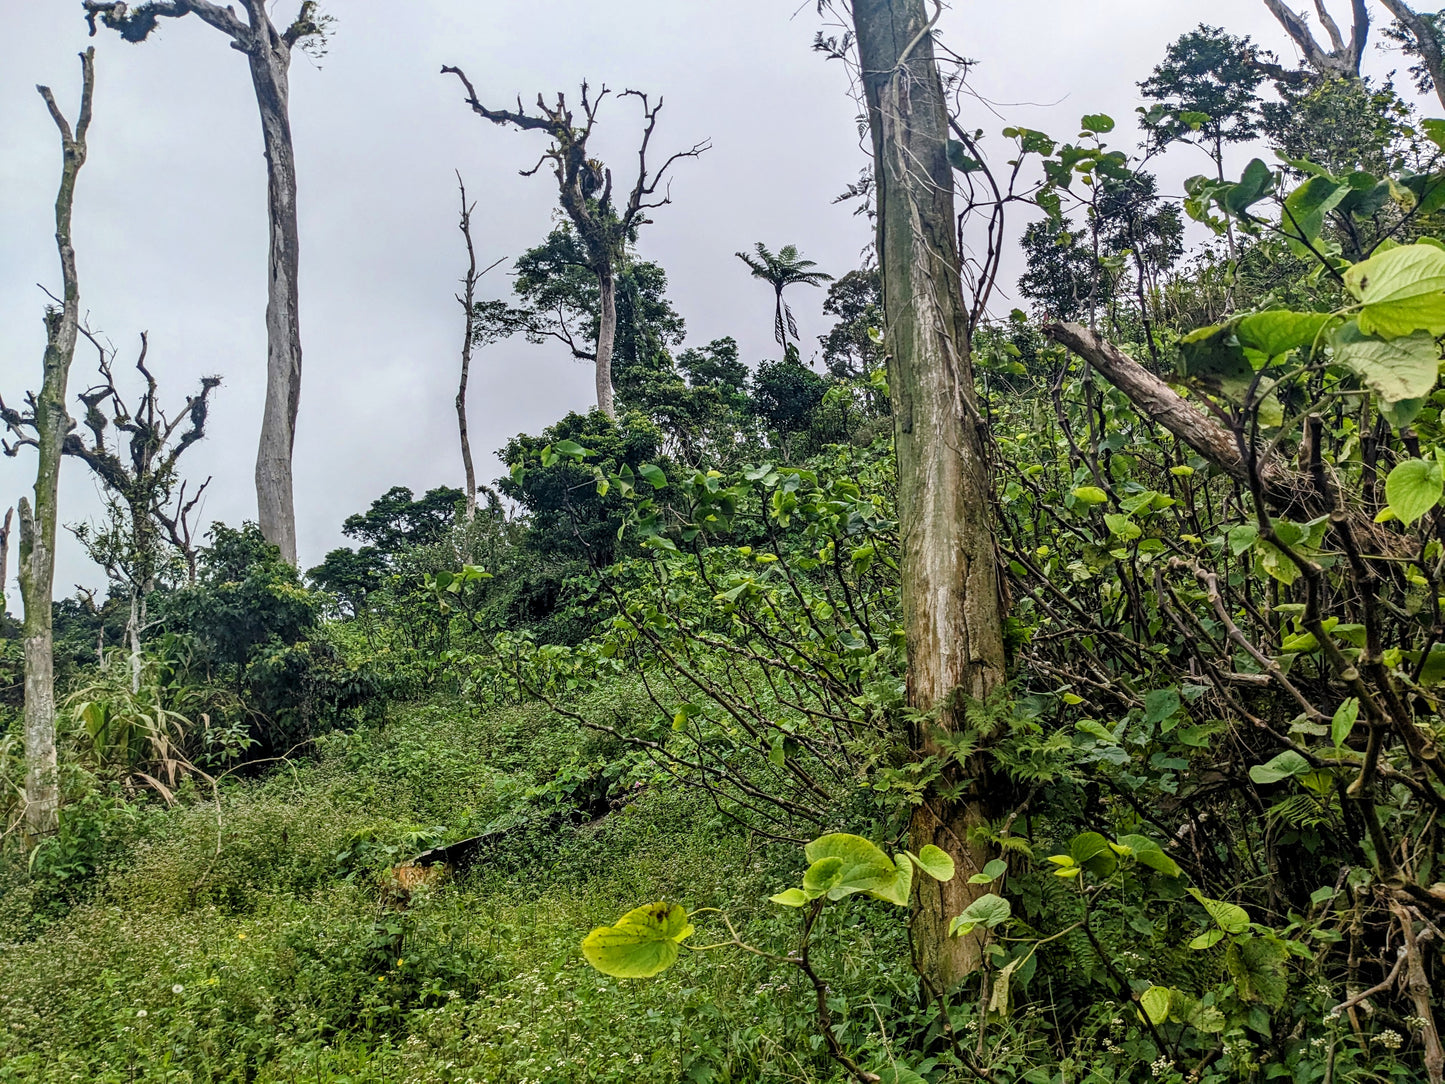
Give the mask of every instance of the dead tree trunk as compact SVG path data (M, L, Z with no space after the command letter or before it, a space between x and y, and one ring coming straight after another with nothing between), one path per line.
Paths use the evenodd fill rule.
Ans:
M617 288L615 270L610 266L598 273L600 301L600 312L598 338L596 346L595 381L598 408L609 417L616 417L614 390L612 374L612 359L615 347L617 323L616 292Z
M266 394L255 469L258 522L266 539L278 546L284 559L294 566L298 561L293 486L293 449L301 389L302 355L299 327L299 249L296 170L289 118L289 69L291 43L266 20L260 0L246 0L257 44L247 53L261 119L267 168L269 239L268 290L266 321L268 350Z
M0 618L7 612L5 601L5 591L8 580L8 567L9 549L14 508L10 507L6 511L3 522L0 526Z
M134 43L145 39L162 18L193 14L230 37L232 47L247 56L261 121L268 182L269 251L267 309L267 386L255 472L259 526L267 540L277 545L287 562L297 564L292 460L301 386L302 356L299 328L299 248L296 169L289 119L289 66L294 48L303 42L325 42L327 17L317 15L315 0L303 1L293 22L281 32L267 14L265 0L240 0L248 18L244 24L230 9L205 0L150 0L131 11L128 4L114 0L82 0L93 35L98 20Z
M33 403L37 468L33 506L23 496L20 501L19 577L24 610L23 631L25 674L24 705L26 827L33 837L51 835L58 827L59 790L56 745L53 661L52 601L57 519L58 481L63 445L71 424L65 405L68 378L77 340L79 316L79 287L71 230L72 210L77 179L86 157L86 138L91 119L94 81L94 48L82 53L82 87L80 107L74 130L58 107L48 86L37 87L60 133L63 156L62 173L55 205L56 239L64 289L59 306L48 310L42 386Z
M455 401L465 482L466 506L466 517L469 523L475 516L477 504L477 483L469 440L466 400L476 326L475 289L478 280L477 261L470 228L472 205L468 204L464 183L458 172L461 206L460 229L464 237L468 256L468 268L463 280L464 293L457 298L464 308L465 324L459 384Z
M1005 658L982 421L976 406L956 241L953 178L947 155L948 117L924 0L854 0L852 7L872 139L878 213L877 247L883 287L889 380L892 392L902 558L902 596L908 655L907 698L920 718L911 742L920 756L944 755L938 736L964 729L967 705L991 697L1005 682ZM974 833L992 812L986 767L974 757L967 766L951 763L942 783L973 780L965 798L950 802L934 787L912 818L913 845L935 844L953 856L960 872L950 883L921 887L913 926L915 946L925 976L938 987L949 988L978 966L982 944L975 938L949 938L948 925L980 892L967 880L984 865L989 855Z
M547 133L552 140L541 161L524 175L533 174L550 160L559 188L559 202L572 223L587 254L587 267L597 277L600 297L595 362L597 408L611 419L616 416L611 364L617 328L616 280L638 228L650 221L646 213L671 202L666 189L657 195L669 168L680 159L700 156L710 145L706 140L669 157L655 173L650 173L646 156L663 100L652 106L648 95L627 89L621 96L638 98L643 106L644 126L639 148L637 178L623 206L614 205L612 171L588 154L588 144L602 100L610 93L605 86L594 98L585 82L581 89L581 106L584 123L579 125L561 93L550 107L539 94L536 115L524 112L519 98L516 110L494 110L482 105L470 80L460 68L445 65L440 72L457 76L467 92L466 102L476 114L494 123Z

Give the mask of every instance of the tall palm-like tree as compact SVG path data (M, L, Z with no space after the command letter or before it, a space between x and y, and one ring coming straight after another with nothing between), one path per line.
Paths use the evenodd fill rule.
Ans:
M785 245L775 255L760 241L755 246L756 256L741 251L736 254L750 269L753 276L767 282L774 288L776 301L774 334L777 342L785 347L785 354L797 349L788 342L789 336L796 340L801 338L791 310L783 300L783 290L790 285L804 284L816 287L833 279L831 275L811 269L816 267L815 261L803 259L795 245Z

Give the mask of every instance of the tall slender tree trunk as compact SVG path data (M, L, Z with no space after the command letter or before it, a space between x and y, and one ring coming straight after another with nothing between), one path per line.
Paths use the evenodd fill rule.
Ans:
M1005 661L982 420L976 406L956 243L953 179L947 156L947 111L923 0L854 0L852 5L873 145L878 214L877 247L883 286L886 348L893 409L902 551L902 597L908 656L907 699L922 720L911 737L916 754L941 755L937 735L963 729L967 705L996 693L1005 681ZM948 801L934 788L912 818L911 833L915 848L932 842L953 856L960 873L945 885L925 881L917 897L913 937L925 974L943 989L952 986L979 964L981 945L977 938L948 938L948 923L981 892L967 880L987 862L988 850L972 833L990 814L989 788L983 763L951 764L942 782L972 781L962 801Z
M469 438L466 401L476 322L475 306L475 289L478 278L475 248L470 229L471 207L468 203L464 184L458 171L461 204L460 229L464 236L468 257L468 269L463 280L464 292L459 298L464 310L464 338L462 346L459 385L455 401L464 474L466 499L465 512L468 522L475 518L477 506L477 485Z
M264 536L279 548L283 557L294 566L297 562L292 459L301 388L302 354L299 327L299 239L297 219L297 182L289 114L289 67L291 47L267 23L254 31L265 38L247 52L262 125L268 182L269 254L266 323L268 345L266 394L255 473L259 525Z
M10 507L6 511L3 522L0 526L0 616L4 615L7 611L5 600L5 592L8 581L9 557L9 551L14 508Z
M63 155L62 173L55 205L56 239L63 280L62 306L46 313L47 341L43 362L43 382L34 404L37 456L34 504L22 497L19 503L19 578L23 603L25 787L27 829L32 836L50 835L58 828L59 791L55 725L52 610L59 473L64 440L71 422L65 406L69 373L77 338L80 296L71 228L75 186L86 156L86 136L90 121L94 81L94 48L82 54L82 92L79 114L73 131L46 86L38 88L60 133Z
M617 325L616 292L616 277L612 266L607 266L597 274L600 294L600 315L596 351L595 378L598 409L608 417L616 419L612 373L612 359L614 351Z

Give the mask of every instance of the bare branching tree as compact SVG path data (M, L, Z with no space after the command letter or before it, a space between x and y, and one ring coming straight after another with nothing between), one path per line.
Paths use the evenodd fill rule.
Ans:
M292 458L301 387L302 355L299 329L299 253L296 170L289 117L289 65L295 48L324 51L330 20L313 0L302 2L294 20L282 31L271 21L265 0L240 0L247 19L243 21L231 9L205 0L150 0L133 8L116 0L82 0L92 35L100 23L118 32L125 41L143 42L163 18L178 18L193 14L228 37L232 48L247 56L261 120L268 179L269 255L266 323L268 342L267 388L255 474L260 528L267 539L277 545L289 563L297 563Z
M102 483L115 508L109 523L97 529L85 524L73 530L91 555L126 592L129 608L126 631L134 684L139 682L142 634L148 626L147 605L161 578L169 547L185 563L188 579L194 580L197 560L191 519L210 481L209 477L188 498L178 472L179 456L204 437L211 393L221 382L218 376L203 377L196 393L188 397L182 409L170 415L160 406L157 380L147 365L148 336L142 331L136 367L145 387L133 409L117 386L113 371L115 351L83 325L80 332L97 349L99 382L78 396L85 407L84 427L88 437L75 430L66 437L64 452L82 459Z
M94 49L81 53L82 85L79 111L73 128L58 106L49 87L37 87L58 130L62 149L62 171L55 206L56 240L62 275L62 296L46 312L47 339L40 392L32 397L29 429L21 427L20 413L0 403L0 419L19 440L32 437L38 458L33 505L22 496L19 505L19 576L23 607L23 645L25 669L24 712L26 821L31 836L46 836L57 830L59 799L55 729L52 608L59 474L63 444L72 424L65 408L68 379L77 339L80 296L71 229L72 211L78 174L85 162L94 88Z
M561 93L550 107L539 93L536 114L527 113L518 98L516 110L492 110L481 103L470 80L460 68L445 65L441 72L455 74L466 89L466 103L480 116L499 125L546 133L552 141L537 165L523 173L530 177L550 161L558 184L560 203L582 242L590 270L598 279L601 310L594 352L597 407L610 417L616 417L611 365L617 327L617 280L629 244L635 243L639 228L651 221L647 214L671 202L666 180L669 169L680 159L695 158L711 147L708 140L669 156L655 172L647 163L648 151L663 101L652 104L646 93L626 89L621 96L637 98L642 106L644 125L639 147L637 178L620 206L614 199L613 172L597 159L588 156L588 146L602 101L610 94L604 86L594 97L585 82L581 89L581 126Z

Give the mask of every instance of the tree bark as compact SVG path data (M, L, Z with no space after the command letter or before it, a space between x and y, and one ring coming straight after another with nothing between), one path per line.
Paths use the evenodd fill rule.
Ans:
M55 205L56 240L63 281L62 305L47 312L47 343L44 355L42 386L34 401L37 460L33 507L24 497L20 502L19 580L23 602L25 784L27 830L35 837L50 835L58 828L59 794L55 728L52 609L59 472L64 442L72 422L65 408L69 372L77 340L80 298L71 226L75 186L86 156L86 138L91 116L94 79L94 48L82 53L82 89L79 113L73 132L47 87L37 87L60 133L63 157L62 173Z
M1250 485L1250 467L1233 432L1182 397L1164 382L1114 345L1078 323L1054 323L1044 328L1045 335L1087 360L1096 371L1127 397L1144 416L1164 427L1199 454L1245 486ZM1319 497L1311 480L1276 457L1258 465L1264 495L1276 509L1297 509L1304 505L1318 515L1330 508L1317 506Z
M0 526L0 617L8 612L5 601L5 591L8 580L8 559L14 508L10 507L6 511L3 522Z
M1005 658L982 421L977 410L956 244L953 176L947 157L948 115L923 0L853 0L853 14L872 139L878 211L877 249L882 277L889 379L892 394L902 553L902 597L908 656L907 700L921 718L911 739L918 755L941 755L938 735L964 729L968 704L987 699L1005 684ZM913 845L936 844L954 857L959 874L946 885L928 881L919 889L913 925L915 948L923 972L937 987L950 988L979 965L982 945L976 937L949 938L948 923L982 892L967 880L988 861L988 849L973 833L992 812L985 765L974 761L965 766L952 764L943 782L974 781L964 800L950 802L933 788L912 818Z
M608 265L598 275L600 302L600 314L598 335L596 344L595 383L598 409L609 418L616 418L614 391L612 376L612 359L614 351L617 325L616 292L616 278L612 267Z
M268 180L269 257L266 320L268 346L266 396L255 471L259 525L263 535L279 548L284 559L294 566L297 562L292 459L301 388L302 354L299 328L299 246L296 169L289 119L289 67L291 48L267 21L253 29L258 42L247 53L261 119Z
M1304 19L1281 0L1263 0L1266 6L1300 49L1309 65L1324 79L1359 79L1361 64L1368 35L1369 21L1365 0L1350 0L1352 17L1351 35L1348 42L1344 41L1337 25L1329 14L1323 0L1315 0L1316 12L1331 41L1332 49L1327 50L1317 41Z
M458 171L461 206L461 213L459 227L464 237L468 256L468 269L463 280L464 292L458 299L464 308L464 340L462 346L459 384L455 401L464 474L466 499L465 512L468 523L475 517L477 505L477 485L469 438L466 402L476 320L475 308L475 289L478 278L476 255L470 229L471 208L468 204L464 184Z
M1442 54L1440 42L1429 22L1402 0L1379 0L1382 4L1399 23L1408 31L1415 41L1419 57L1430 77L1433 89L1441 103L1445 107L1445 58Z
M300 41L325 38L326 17L316 15L316 0L303 0L294 22L282 33L272 23L264 0L241 0L248 21L244 24L229 6L223 7L209 0L174 0L173 4L144 4L133 10L119 0L82 0L92 35L99 20L132 43L145 40L161 16L173 18L194 14L229 37L233 47L247 56L260 116L267 167L269 239L267 330L267 386L255 472L258 523L264 537L277 546L289 564L297 564L292 459L303 363L299 329L299 245L297 221L297 183L289 115L289 66L293 47Z

